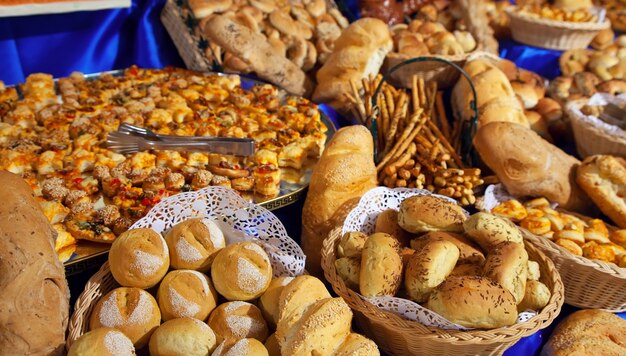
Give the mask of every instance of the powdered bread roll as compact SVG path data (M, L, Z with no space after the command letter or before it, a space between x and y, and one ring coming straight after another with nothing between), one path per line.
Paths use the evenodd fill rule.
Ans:
M207 323L215 333L219 344L226 339L227 341L245 338L255 338L263 343L269 334L268 328L260 310L255 305L242 301L226 302L218 306L211 314Z
M270 355L275 356L273 355L279 356L281 355L280 346L276 337L275 333L269 336L266 341L264 345Z
M258 305L265 319L274 330L279 318L279 302L280 296L285 286L289 284L295 278L286 276L276 278L271 281L267 289L259 299Z
M484 276L490 278L498 283L511 292L514 296L518 304L523 300L526 287L528 272L528 255L523 245L510 241L505 241L495 246L489 253L483 269Z
M617 158L607 155L594 155L586 158L578 168L577 173L577 181L580 186L600 209L605 214L613 220L613 222L622 228L626 228L626 168Z
M245 301L254 299L263 294L270 284L272 277L272 267L268 255L259 245L252 242L239 242L241 243L232 244L220 250L214 260L211 270L211 276L215 287L218 292L228 300L241 300Z
M539 311L548 304L549 300L551 296L551 292L547 286L541 282L536 280L529 280L526 285L524 296L522 300L518 305L518 311L523 312L521 311L530 310Z
M492 214L483 212L478 212L465 221L464 225L465 233L473 240L480 245L483 250L489 252L495 246L502 242L509 241L522 244L523 240L522 234L514 224L508 220Z
M514 296L507 290L497 283L486 277L476 277L467 276L463 277L449 277L431 293L427 307L433 311L443 316L450 321L469 328L483 328L488 329L508 326L515 323L518 315Z
M379 232L386 233L396 238L399 242L401 246L407 246L410 239L410 234L406 231L401 228L398 223L398 211L391 209L387 209L379 214L376 220L375 232Z
M459 256L459 249L451 242L443 240L439 241L432 241L427 244L410 258L405 272L404 285L410 299L419 303L427 301L433 289L443 282L452 271L457 263Z
M116 281L122 286L146 289L154 286L161 281L167 272L170 263L168 247L163 237L152 229L142 228L125 231L113 243L110 250L108 259L111 272Z
M348 287L355 290L359 290L360 269L361 259L359 258L343 257L335 260L335 266L337 273L344 281Z
M131 340L119 330L107 327L103 327L91 331L84 334L75 341L69 349L68 356L91 356L95 355L110 356L135 356L135 349Z
M334 355L335 356L375 356L380 355L377 345L371 340L359 334L355 333L350 333L341 345Z
M438 231L436 232L430 232L418 238L411 240L411 246L414 250L419 251L427 244L432 241L441 241L443 240L451 242L459 249L460 253L457 264L474 263L480 265L484 264L485 258L483 253L480 249L473 241L460 234L448 232Z
M461 207L454 203L438 197L429 195L413 196L402 201L399 212L398 219L399 226L411 233L417 233L433 231L440 231L463 232L463 222L467 218Z
M124 333L133 343L135 348L139 349L147 344L152 334L160 324L161 316L156 300L147 292L138 288L130 288L122 287L113 290L101 298L95 306L90 318L90 331L102 327L108 327L117 329Z
M251 338L245 338L240 340L226 341L221 343L213 353L212 356L269 356L268 351L263 344L259 341L255 339Z
M202 356L211 354L217 346L217 341L216 336L212 329L205 323L197 319L191 318L180 318L167 321L158 327L152 335L150 339L149 346L150 356L157 356L182 355L191 356Z
M171 319L187 317L202 320L206 320L211 311L216 307L218 297L211 281L207 276L199 272L190 270L175 270L170 272L165 276L158 289L157 295L157 299L162 315L162 319L166 321Z
M367 235L361 232L346 232L342 237L339 243L337 248L337 252L339 257L349 257L360 258L361 256L363 247L368 237Z
M189 219L177 224L165 233L165 239L168 245L170 253L170 262L173 269L190 269L205 272L209 270L214 259L218 251L226 245L223 233L215 223L209 219L193 218L195 219Z
M394 296L401 285L402 259L399 253L400 249L398 241L390 235L383 233L375 233L368 238L365 244L361 260L361 264L359 280L359 286L361 294L366 297L385 296L383 295Z

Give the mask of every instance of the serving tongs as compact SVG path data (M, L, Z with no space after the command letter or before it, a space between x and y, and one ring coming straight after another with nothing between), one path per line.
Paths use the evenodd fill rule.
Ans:
M617 126L622 129L626 129L626 110L620 106L614 103L609 102L608 104L604 106L602 111L600 114L600 119L605 122L609 124Z
M185 136L163 135L157 134L150 130L125 123L122 123L116 132L110 132L107 137L107 148L118 153L125 154L129 154L141 151L154 150L191 151L200 152L215 153L227 155L244 156L251 156L254 154L255 142L251 139L217 137L195 136Z

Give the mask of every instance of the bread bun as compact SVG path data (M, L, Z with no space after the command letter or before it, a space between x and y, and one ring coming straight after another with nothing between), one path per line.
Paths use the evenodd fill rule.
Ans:
M381 355L375 342L359 334L355 333L350 333L346 338L337 351L332 355L337 356L372 356Z
M523 105L524 109L530 109L534 108L537 104L540 98L540 93L533 84L524 82L520 80L511 80L511 86L515 93L521 98Z
M389 234L381 233L375 233L368 238L365 244L362 255L359 279L359 286L361 294L366 297L385 296L383 295L393 296L396 294L401 284L402 260L399 253L400 249L398 241Z
M255 305L241 301L234 301L221 304L212 312L208 320L208 324L215 333L219 344L226 339L227 341L245 338L255 338L263 343L269 334L269 330L260 310Z
M460 234L448 232L437 231L435 232L430 232L418 238L411 240L411 247L417 251L421 250L425 245L432 241L442 241L442 240L451 242L459 249L460 253L458 260L459 264L473 263L481 265L485 262L485 257L479 246L468 238Z
M87 332L74 341L68 352L67 356L88 356L99 355L106 356L127 356L136 355L132 341L120 331L113 328L103 327Z
M492 329L511 325L515 323L518 315L514 296L507 290L497 283L486 277L463 276L465 277L449 277L432 292L427 305L429 309L443 316L450 321L469 328L477 328Z
M607 28L600 31L593 39L591 43L591 47L597 50L602 50L608 47L612 44L615 37L615 34L611 28Z
M396 238L399 242L402 247L408 245L409 239L409 234L399 226L398 221L398 211L391 209L386 209L378 215L376 219L376 223L374 232L379 232L386 233Z
M244 338L239 340L225 341L220 344L212 354L212 356L269 356L268 351L262 343L256 339L250 338Z
M362 253L363 247L368 237L367 235L361 232L347 232L341 238L337 248L337 252L339 257L356 257L360 258Z
M540 271L540 267L538 263L534 261L530 260L528 262L528 277L527 275L528 280L539 280L541 274Z
M623 198L626 192L626 167L619 162L615 157L607 155L594 155L586 158L578 168L577 175L577 181L580 186L600 209L605 214L616 224L622 228L626 228L626 203Z
M518 305L518 311L522 312L528 310L539 311L548 304L549 300L551 296L551 292L547 286L541 282L537 280L529 280L526 285L524 296L522 300Z
M405 287L410 299L419 303L427 301L433 289L443 282L452 271L457 263L459 256L459 250L454 243L444 240L439 241L432 241L428 243L420 250L411 257L405 271L404 282Z
M295 278L291 277L285 276L272 279L266 291L261 296L257 304L265 319L267 321L271 328L275 329L279 316L279 302L280 296L285 286L289 284Z
M539 100L535 108L535 109L546 121L549 125L553 122L559 120L563 117L563 110L561 106L558 102L553 99L545 97Z
M197 319L191 318L180 318L167 321L158 327L152 335L149 344L150 356L161 356L178 355L199 356L208 355L216 349L217 345L217 341L216 336L212 329L205 323Z
M140 228L126 231L116 238L111 247L108 259L111 272L115 280L121 285L127 287L134 287L144 289L151 288L161 281L167 272L170 264L168 247L163 237L152 229Z
M495 246L502 242L509 241L522 244L523 240L522 234L514 224L508 220L492 214L484 212L478 212L465 221L464 225L465 233L472 239L481 246L482 250L489 252Z
M265 343L264 344L265 347L270 355L275 356L279 356L281 355L280 346L276 337L275 333L273 333L267 338Z
M138 288L131 288L121 287L113 290L108 293L99 300L94 308L90 318L90 331L102 327L108 327L117 329L124 333L133 343L136 349L140 349L147 344L152 334L160 324L161 320L161 315L156 300L147 292Z
M272 267L268 255L258 244L251 242L240 242L228 246L220 250L214 260L211 270L211 276L215 287L219 294L230 300L239 300L246 301L254 299L263 294L270 284L272 277Z
M528 273L528 255L523 245L512 241L505 241L495 246L489 253L483 269L484 276L490 278L498 283L511 292L514 296L518 304L522 301L526 288Z
M360 268L361 263L361 259L357 258L343 257L335 260L335 267L338 275L346 284L350 288L354 290L359 290Z
M482 276L483 269L482 266L483 265L467 263L469 264L458 264L452 271L449 275L450 276Z
M162 315L162 319L166 321L171 319L187 317L202 320L206 320L210 313L217 305L218 296L210 279L205 275L199 272L190 270L175 270L170 272L165 276L158 289L157 295L157 299Z
M206 272L210 270L213 261L218 251L226 245L223 233L215 223L209 219L194 218L183 221L177 224L165 233L165 239L168 245L170 252L170 262L173 269L188 269Z
M466 215L461 207L454 203L432 195L423 195L421 196L413 196L402 201L399 212L398 221L399 225L405 230L411 233L417 233L433 231L440 231L463 232L463 223L466 219Z

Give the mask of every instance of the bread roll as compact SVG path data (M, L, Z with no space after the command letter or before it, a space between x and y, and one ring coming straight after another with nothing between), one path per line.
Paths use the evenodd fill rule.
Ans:
M481 265L475 264L458 264L452 271L449 275L450 276L482 276L482 272L483 270Z
M272 277L272 267L268 255L258 244L251 242L240 242L228 246L220 250L214 260L211 270L211 276L215 287L219 294L230 300L239 300L246 301L254 299L263 294L270 284Z
M375 342L359 334L355 333L350 333L346 338L334 355L335 356L374 356L381 355Z
M528 272L528 255L523 245L512 241L505 241L495 246L489 253L483 269L484 276L490 278L498 283L511 292L515 298L518 304L523 300L526 287Z
M147 344L152 334L160 324L161 316L156 300L147 292L138 288L131 288L121 287L111 291L101 298L96 304L90 317L90 331L102 327L106 327L118 329L126 335L133 343L136 349L140 349Z
M301 242L303 250L307 256L306 263L307 271L313 275L321 276L322 272L320 267L322 242L332 229L342 224L348 214L365 192L377 186L377 174L373 159L373 140L370 132L364 126L356 125L340 129L333 136L313 170L309 187L302 214L302 231Z
M162 315L162 319L166 321L171 319L187 317L202 320L206 320L211 311L216 307L218 296L210 279L205 275L199 272L190 270L174 270L167 274L159 286L157 294L157 299Z
M518 311L522 312L528 310L539 311L548 304L551 296L551 292L547 286L541 282L537 280L529 280L526 285L526 287L522 301L518 305Z
M18 176L5 171L0 171L0 199L3 203L0 207L0 229L2 233L0 240L0 315L0 351L9 355L35 354L60 355L63 351L69 314L69 292L63 266L56 255L54 248L55 233L34 197L32 189Z
M266 321L267 321L271 328L275 329L277 323L279 318L279 302L280 296L285 286L289 284L295 278L291 277L285 276L273 279L270 283L267 289L261 296L258 302L258 306L262 313Z
M409 242L410 238L410 234L406 231L401 228L398 223L398 211L391 209L387 209L380 213L376 219L375 232L379 232L386 233L396 238L399 242L401 246L407 246Z
M268 352L270 356L281 356L280 346L276 337L275 333L273 333L267 338L265 343L264 345Z
M423 195L421 196L413 196L402 201L398 216L398 224L405 230L411 233L417 233L433 231L463 232L463 226L466 216L462 208L458 205L450 201L431 195Z
M212 220L208 219L195 218L186 220L177 224L165 233L165 239L168 245L170 253L170 262L173 269L188 269L206 272L210 269L212 263L218 251L226 245L224 235L217 225Z
M528 279L531 280L539 280L541 274L540 273L540 267L538 263L534 261L530 260L528 262Z
M450 321L469 328L477 328L492 329L511 325L516 322L517 316L516 302L514 296L507 290L497 283L486 277L463 276L465 277L449 277L433 291L429 299L427 307L433 311L443 316Z
M361 259L359 258L343 257L335 260L335 266L337 273L344 281L348 287L354 290L359 290L360 269Z
M91 356L95 355L110 356L132 356L136 355L132 341L128 337L118 330L111 328L103 327L91 331L84 334L74 341L68 352L68 356Z
M339 257L349 257L360 258L361 256L363 247L368 237L367 235L361 232L346 232L342 237L339 243L337 248L337 252Z
M208 355L214 351L217 346L217 341L216 336L212 329L205 323L197 319L191 318L180 318L167 321L158 327L152 335L149 344L150 356L162 356L177 355L198 356Z
M459 264L473 263L475 264L482 265L485 260L485 256L478 245L466 237L460 234L440 231L430 232L418 238L411 240L411 247L417 251L421 250L424 246L432 241L448 241L453 243L459 250L460 254L458 260Z
M112 275L119 284L126 287L134 287L144 289L151 288L161 281L167 272L170 263L168 247L162 236L158 233L151 229L145 228L127 230L115 239L111 247L108 259Z
M543 348L541 352L541 356L555 356L578 355L584 356L607 355L626 355L626 321L618 316L608 312L597 310L580 310L571 314L557 326L547 343Z
M494 122L480 128L473 139L474 146L485 164L496 173L500 181L504 185L508 192L517 197L533 197L542 196L566 209L583 212L590 206L590 202L583 191L579 188L575 181L576 169L580 162L546 141L533 131L520 125L504 122Z
M594 155L586 158L578 168L577 173L577 181L580 186L600 209L605 214L616 224L622 228L626 228L626 167L619 162L615 157L607 155Z
M229 341L244 338L255 338L263 343L269 334L269 330L260 310L255 305L241 301L234 301L221 304L212 312L208 320L208 324L215 333L217 338L217 342L220 343L225 340Z
M513 223L508 220L492 214L484 212L478 212L465 221L464 225L465 233L473 240L480 245L483 250L489 253L491 249L502 242L509 241L521 244L523 243L523 238L521 232Z
M386 56L393 48L393 41L389 28L383 21L372 18L362 18L349 25L335 42L335 46L332 53L317 73L317 86L312 97L313 101L327 103L339 111L344 113L349 111L350 102L344 94L351 92L350 80L354 82L360 90L362 85L360 80L377 74Z
M226 341L220 344L212 354L212 356L269 356L268 351L263 344L259 341L255 339L249 338L245 338L238 340Z
M399 253L400 247L398 241L390 235L383 233L375 233L368 238L363 249L359 279L359 286L361 294L366 297L385 296L394 296L397 292L401 284L401 275L403 267L401 257Z
M459 256L459 249L451 242L443 240L439 241L432 241L428 243L420 250L411 257L405 271L404 282L405 287L410 299L419 303L427 301L433 289L443 282L452 271L457 263Z

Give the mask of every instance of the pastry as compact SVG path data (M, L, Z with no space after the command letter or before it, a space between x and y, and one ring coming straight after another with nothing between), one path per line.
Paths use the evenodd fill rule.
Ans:
M337 247L337 253L339 257L349 257L360 258L362 253L363 247L368 237L367 235L361 232L346 232L342 237Z
M537 280L529 280L526 285L526 287L523 298L518 305L518 311L522 312L523 311L530 310L539 311L548 304L549 300L551 296L551 292L547 286L541 282Z

